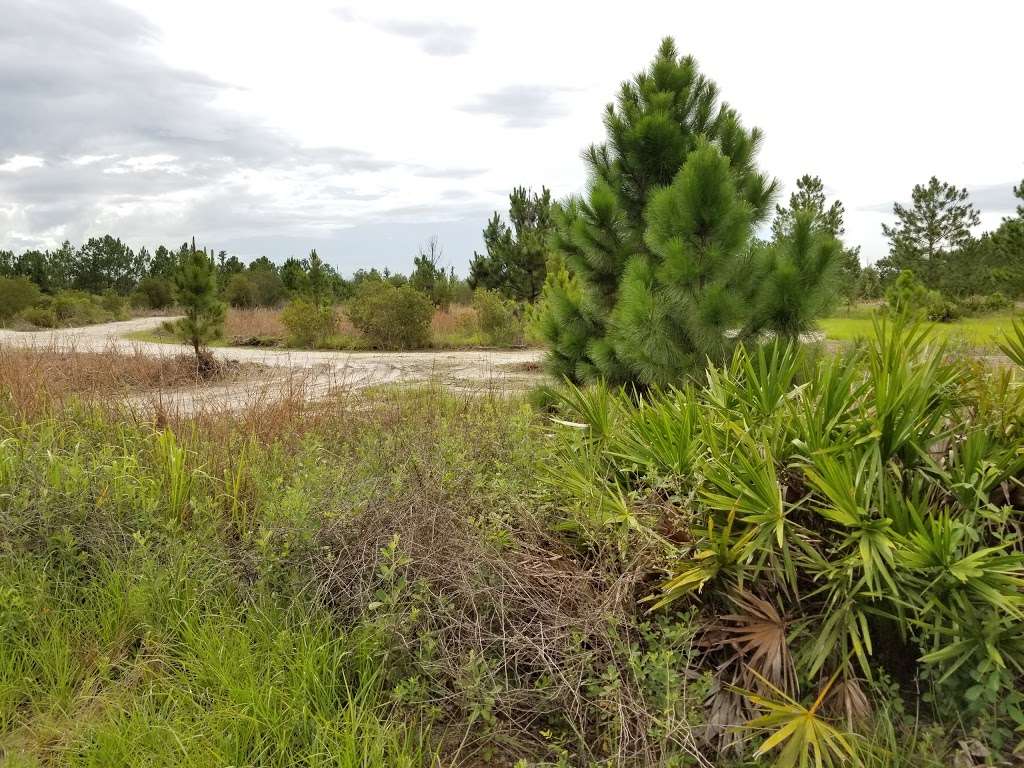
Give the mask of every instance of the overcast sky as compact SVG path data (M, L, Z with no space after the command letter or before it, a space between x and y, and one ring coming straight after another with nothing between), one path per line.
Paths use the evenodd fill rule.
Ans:
M0 0L0 248L20 250L111 232L135 246L179 243L189 237L244 257L304 255L313 247L345 273L374 264L407 271L417 244L437 233L455 269L464 272L487 218L515 185L548 186L556 197L580 191L586 179L579 151L602 136L601 112L623 81L647 64L665 34L694 56L746 122L766 132L759 164L782 181L785 198L801 173L817 174L847 208L847 239L871 262L886 252L879 226L913 185L933 175L970 189L988 228L1014 208L1011 187L1024 177L1024 106L1020 52L1024 2L732 2L728 3L462 2L220 2L216 0L67 0Z

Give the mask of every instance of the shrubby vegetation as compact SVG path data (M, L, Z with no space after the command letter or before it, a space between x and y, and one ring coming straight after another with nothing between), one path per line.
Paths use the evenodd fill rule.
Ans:
M915 192L913 209L898 209L890 263L860 270L856 250L843 244L843 209L815 176L803 176L765 243L753 237L772 205L775 182L755 167L759 132L746 129L693 62L666 40L652 66L628 84L606 114L608 142L588 150L588 195L560 203L516 189L508 226L495 214L474 264L472 310L444 312L468 288L442 267L436 241L422 248L410 277L371 270L344 280L318 257L250 263L188 247L135 253L111 237L48 254L0 258L0 298L43 323L95 312L122 314L128 295L149 306L165 302L168 284L185 318L171 328L192 347L197 360L0 347L0 759L15 765L518 766L960 766L1015 764L1024 752L1024 380L1019 369L968 361L931 342L922 320L1003 308L1009 300L986 290L954 296L934 281L939 267L973 252L967 194L936 182ZM221 334L226 301L249 313L289 301L276 320L304 347L332 344L339 302L366 344L401 349L430 345L432 320L445 315L457 332L499 345L538 333L552 342L551 367L564 379L533 394L534 408L517 396L457 396L433 387L305 397L302 386L231 412L168 413L161 387L200 384L214 364L204 346ZM801 344L825 309L869 292L888 299L871 338L838 351ZM1000 345L1011 363L1024 367L1024 324L1018 322ZM990 237L996 248L1012 242L1024 210Z
M373 347L384 349L410 349L428 346L430 342L430 324L433 313L433 306L429 297L408 284L397 287L386 281L369 281L362 285L347 306L347 314L353 324L364 336Z
M336 329L337 319L333 306L326 304L319 304L313 301L297 297L287 304L282 313L281 318L290 335L289 344L306 348L316 348L322 346Z
M737 348L731 361L675 388L638 395L606 387L559 389L550 418L513 398L452 396L436 389L399 391L306 407L298 397L223 416L124 420L106 391L94 405L59 395L39 364L0 364L0 522L5 533L0 561L0 737L14 760L44 759L53 733L61 733L60 765L244 764L291 765L325 751L352 765L498 764L630 766L798 764L819 749L836 764L936 768L987 755L990 763L1012 759L1020 708L1023 461L1024 393L1019 373L950 361L916 328L887 324L873 343L832 359L786 343ZM81 358L73 373L90 388L93 359ZM1024 326L1006 348L1024 362ZM112 359L105 370L133 368Z
M558 398L560 459L549 468L549 480L575 500L574 512L564 522L586 548L604 550L611 542L626 559L651 550L671 573L645 600L656 610L697 610L702 667L713 676L707 703L711 739L723 749L740 737L724 725L741 721L763 738L755 752L775 754L781 766L821 753L831 763L913 764L913 750L927 745L898 743L917 716L900 702L903 691L927 709L930 718L1004 754L1024 747L1024 550L1018 529L1024 504L1024 458L1019 451L1024 427L1024 387L1014 373L949 361L920 328L899 323L878 325L873 343L835 358L815 360L791 343L738 349L726 367L708 369L706 382L641 397L603 388L567 390Z
M498 291L479 288L474 293L473 304L480 330L488 344L495 346L505 346L520 340L523 333L523 324L518 314L518 307L516 303L506 298Z

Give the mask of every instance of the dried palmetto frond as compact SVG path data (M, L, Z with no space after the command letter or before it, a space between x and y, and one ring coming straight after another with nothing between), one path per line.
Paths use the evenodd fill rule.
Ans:
M729 599L739 612L722 617L720 628L724 642L734 648L744 664L785 692L795 695L797 691L796 673L787 640L787 622L773 603L741 589L735 589L729 595Z
M832 687L825 702L825 708L831 716L844 718L849 728L853 728L854 724L862 722L871 714L872 708L869 700L859 682L856 678L851 677L839 681Z

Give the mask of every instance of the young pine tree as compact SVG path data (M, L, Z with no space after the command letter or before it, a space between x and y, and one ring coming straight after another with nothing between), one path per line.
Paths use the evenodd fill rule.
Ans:
M794 235L768 247L754 244L752 234L766 216L778 184L756 169L755 158L762 134L743 127L736 111L718 101L717 86L701 74L693 57L679 57L672 39L665 39L650 67L622 86L617 104L606 109L607 141L586 151L590 179L586 196L570 198L555 210L552 243L575 277L571 291L553 281L545 290L544 305L550 317L539 323L550 345L549 366L553 374L584 382L600 379L649 386L671 384L712 360L722 360L737 340L755 338L768 330L793 335L808 327L821 309L824 284L831 279L839 248L831 233L806 224L794 227Z
M549 254L548 241L552 223L552 203L549 189L543 188L539 195L523 187L516 187L509 196L509 224L496 211L482 232L486 254L474 253L468 281L470 287L498 290L508 297L520 301L534 302L539 296L545 282L547 261Z
M897 220L895 224L882 226L883 233L889 240L891 253L877 263L883 280L893 280L902 270L912 270L927 286L938 281L937 270L941 269L943 259L953 252L961 250L972 241L971 229L980 223L980 214L969 200L968 191L940 181L934 175L926 185L915 185L912 191L912 204L908 207L896 202L893 207L893 213Z
M196 250L194 240L191 249L183 252L174 278L177 301L186 315L173 324L173 329L183 343L190 344L195 352L198 369L205 374L211 373L216 365L205 344L222 335L225 307L218 299L215 262L204 251Z
M841 241L845 233L845 207L841 201L835 200L828 204L823 183L819 177L805 174L796 181L796 191L791 194L788 207L775 206L775 217L772 222L772 242L777 245L787 238L792 238L796 233L796 218L800 211L806 211L810 216L810 226L822 229ZM848 247L844 244L839 255L834 284L837 294L845 298L849 304L860 298L859 290L862 286L860 279L861 268L859 256L860 247Z

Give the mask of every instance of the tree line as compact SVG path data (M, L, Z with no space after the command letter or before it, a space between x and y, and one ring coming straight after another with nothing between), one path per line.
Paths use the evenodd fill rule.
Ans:
M304 260L292 256L279 265L263 255L247 263L223 250L207 253L218 293L226 302L236 307L277 306L292 296L310 296L328 302L343 301L351 297L363 282L385 282L397 287L408 283L429 296L436 306L446 306L455 301L468 301L472 292L466 282L455 275L454 268L444 266L444 251L436 237L431 237L414 256L409 275L376 268L356 270L348 279L320 257L314 248ZM36 286L43 294L55 295L69 290L94 294L114 293L124 296L134 295L142 304L159 310L174 303L176 277L196 249L189 241L174 249L161 245L151 252L144 246L135 251L120 239L110 235L90 238L77 248L66 240L59 248L43 250L31 249L18 254L8 250L0 250L0 278L23 278Z

